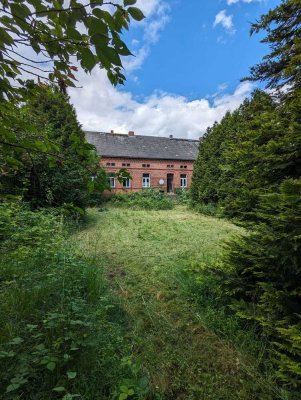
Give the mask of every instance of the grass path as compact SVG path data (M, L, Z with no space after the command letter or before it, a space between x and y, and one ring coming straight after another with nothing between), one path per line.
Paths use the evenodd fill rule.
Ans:
M264 382L259 385L254 383L254 377L247 372L249 360L245 358L203 325L198 317L199 310L183 294L179 272L189 265L214 262L220 257L222 241L239 231L237 227L225 221L198 215L179 207L170 211L134 211L111 208L106 214L91 209L90 214L93 223L75 236L81 253L103 269L112 291L119 299L128 316L128 339L131 343L133 354L140 359L145 373L149 378L151 385L151 393L149 399L193 399L197 400L258 399L274 399Z

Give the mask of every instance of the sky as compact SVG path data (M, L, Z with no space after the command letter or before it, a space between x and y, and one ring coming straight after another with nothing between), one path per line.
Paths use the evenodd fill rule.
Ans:
M248 82L240 82L241 78L248 76L249 68L259 62L263 56L269 52L268 47L260 42L264 34L249 36L250 25L270 9L280 4L280 0L138 0L137 5L146 15L145 21L131 23L129 31L125 33L124 40L135 56L125 58L123 62L127 79L125 84L115 88L110 84L104 71L99 69L93 71L91 75L87 75L81 70L77 76L81 89L69 89L71 101L75 106L79 120L84 130L107 131L113 130L118 133L126 133L131 130L141 135L167 136L171 134L180 138L198 139L215 121L219 121L228 110L233 111L259 84Z

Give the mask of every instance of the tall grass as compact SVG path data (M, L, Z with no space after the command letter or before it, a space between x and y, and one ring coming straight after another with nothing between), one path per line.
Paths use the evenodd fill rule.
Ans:
M69 400L73 398L88 399L117 399L125 388L142 392L146 388L138 385L140 377L132 359L128 342L125 338L127 326L126 317L114 299L110 296L101 271L98 266L81 259L66 240L68 233L60 217L50 212L43 211L32 212L17 204L5 204L0 206L0 231L2 256L0 263L0 391L7 400L19 399L34 400L60 399Z

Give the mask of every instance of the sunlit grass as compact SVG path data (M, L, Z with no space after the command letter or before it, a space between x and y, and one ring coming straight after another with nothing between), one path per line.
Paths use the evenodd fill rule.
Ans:
M164 399L272 399L280 397L269 372L262 372L253 353L258 351L258 359L264 355L264 345L257 341L254 331L246 331L245 336L235 320L225 314L223 309L219 310L209 304L201 306L194 301L189 301L189 287L192 283L186 280L184 271L191 268L217 265L221 259L224 241L236 234L242 233L242 229L224 220L200 215L178 206L175 210L161 211L134 211L110 208L108 212L90 211L89 218L93 222L89 228L78 233L75 237L77 249L82 255L103 268L113 291L120 299L120 303L128 315L130 327L128 335L135 356L141 359L144 370L151 382L151 398Z

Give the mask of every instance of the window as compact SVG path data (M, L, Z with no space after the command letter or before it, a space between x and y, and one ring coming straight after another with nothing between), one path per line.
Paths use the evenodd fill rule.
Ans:
M110 187L111 188L115 188L116 184L115 180L115 176L113 174L109 174L108 177L108 183Z
M151 167L150 166L150 164L142 164L142 167L147 168Z
M187 175L185 174L181 174L180 177L180 187L182 188L186 188L187 186Z
M182 165L181 164L180 169L187 169L187 165Z
M108 162L107 161L106 166L115 166L115 163Z
M168 166L167 164L167 168L174 168L174 165L169 164Z
M122 167L130 167L131 164L129 163L122 163Z
M130 183L130 179L128 178L127 178L123 180L123 188L130 188L131 187Z
M147 188L150 187L150 175L149 173L145 173L144 175L143 173L142 182L142 186L143 188Z

